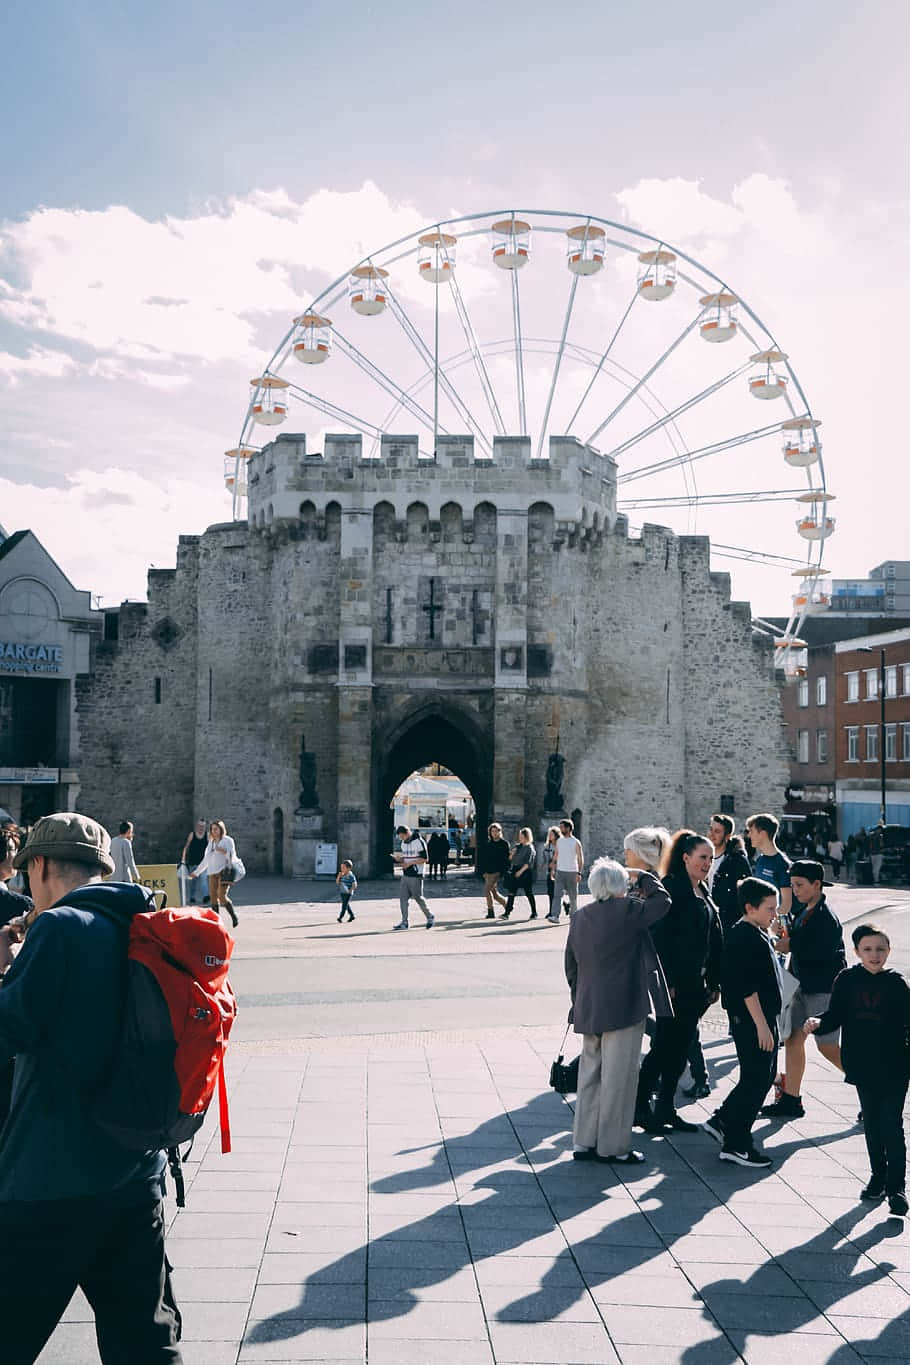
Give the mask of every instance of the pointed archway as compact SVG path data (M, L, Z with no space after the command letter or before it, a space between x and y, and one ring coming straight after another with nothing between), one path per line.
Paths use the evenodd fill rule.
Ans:
M394 817L391 805L396 790L412 772L432 762L438 762L455 774L469 789L475 804L478 840L487 827L492 795L492 750L475 721L459 708L435 699L409 711L376 745L374 763L373 816L373 873L378 876L390 872Z

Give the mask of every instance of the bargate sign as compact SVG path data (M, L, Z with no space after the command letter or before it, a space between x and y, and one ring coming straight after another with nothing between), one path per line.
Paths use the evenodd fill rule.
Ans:
M63 646L4 641L0 640L0 671L54 674L59 672L62 664Z

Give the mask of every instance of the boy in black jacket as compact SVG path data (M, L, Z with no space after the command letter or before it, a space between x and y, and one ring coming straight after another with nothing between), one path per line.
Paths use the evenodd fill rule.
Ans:
M739 883L737 893L742 916L725 935L721 976L723 1004L728 1013L740 1070L738 1082L719 1109L704 1125L705 1130L722 1143L721 1159L750 1168L766 1168L772 1164L769 1158L755 1149L750 1132L764 1098L774 1079L778 1042L777 1018L781 1007L780 968L768 930L778 912L778 891L772 884L750 876Z
M842 972L835 980L828 1009L820 1018L809 1018L803 1026L806 1034L842 1028L841 1050L846 1082L856 1085L862 1109L866 1143L871 1165L871 1178L860 1197L877 1201L887 1194L890 1212L901 1217L909 1212L905 1188L906 1151L902 1117L910 1073L910 988L900 972L884 969L891 949L888 936L876 926L864 923L854 930L851 937L859 964Z

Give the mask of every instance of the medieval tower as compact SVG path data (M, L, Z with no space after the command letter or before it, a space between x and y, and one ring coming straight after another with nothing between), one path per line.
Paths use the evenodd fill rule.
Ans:
M176 858L194 816L224 817L251 868L311 874L316 841L331 841L363 870L386 871L392 838L390 800L399 783L416 767L438 760L471 788L481 830L494 815L508 830L552 820L556 807L576 813L590 857L619 848L626 829L645 822L702 826L725 796L739 816L779 804L788 771L771 650L752 634L748 604L731 602L728 576L709 571L709 542L648 525L634 539L616 508L616 464L573 438L553 438L540 460L525 437L497 438L485 459L467 437L441 437L434 459L421 457L414 436L385 436L378 459L365 458L359 436L326 436L322 453L308 453L304 436L287 434L269 444L250 461L248 523L217 524L198 537L180 537L176 569L150 572L148 605L125 604L78 697L83 783L78 805L111 824L127 813L141 822L145 857Z

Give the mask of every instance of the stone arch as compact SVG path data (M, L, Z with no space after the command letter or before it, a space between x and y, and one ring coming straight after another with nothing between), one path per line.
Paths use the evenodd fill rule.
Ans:
M340 547L341 535L341 505L336 501L331 501L326 506L324 516L324 539L336 546Z
M300 531L303 540L316 539L317 515L314 501L307 499L300 503L299 514Z
M550 503L541 501L531 505L528 514L528 542L529 552L539 551L552 545L555 521L554 509Z
M463 533L463 525L464 521L462 508L458 503L451 501L443 505L440 512L440 523L443 542L447 544L456 542L461 540Z
M474 516L474 537L475 543L491 546L495 546L497 533L497 513L495 505L486 501L478 504L475 509Z
M394 539L396 526L396 515L394 506L389 500L379 501L374 507L373 516L374 542L380 539L388 541Z
M406 515L407 537L409 542L427 540L429 525L429 516L428 509L425 503L417 501L412 503L408 506Z
M410 773L432 761L440 762L458 776L470 790L475 803L478 832L486 829L492 798L492 736L477 718L455 702L446 699L433 698L409 705L374 738L372 822L373 875L381 875L392 870L389 855L393 845L393 812L390 804L396 789Z

